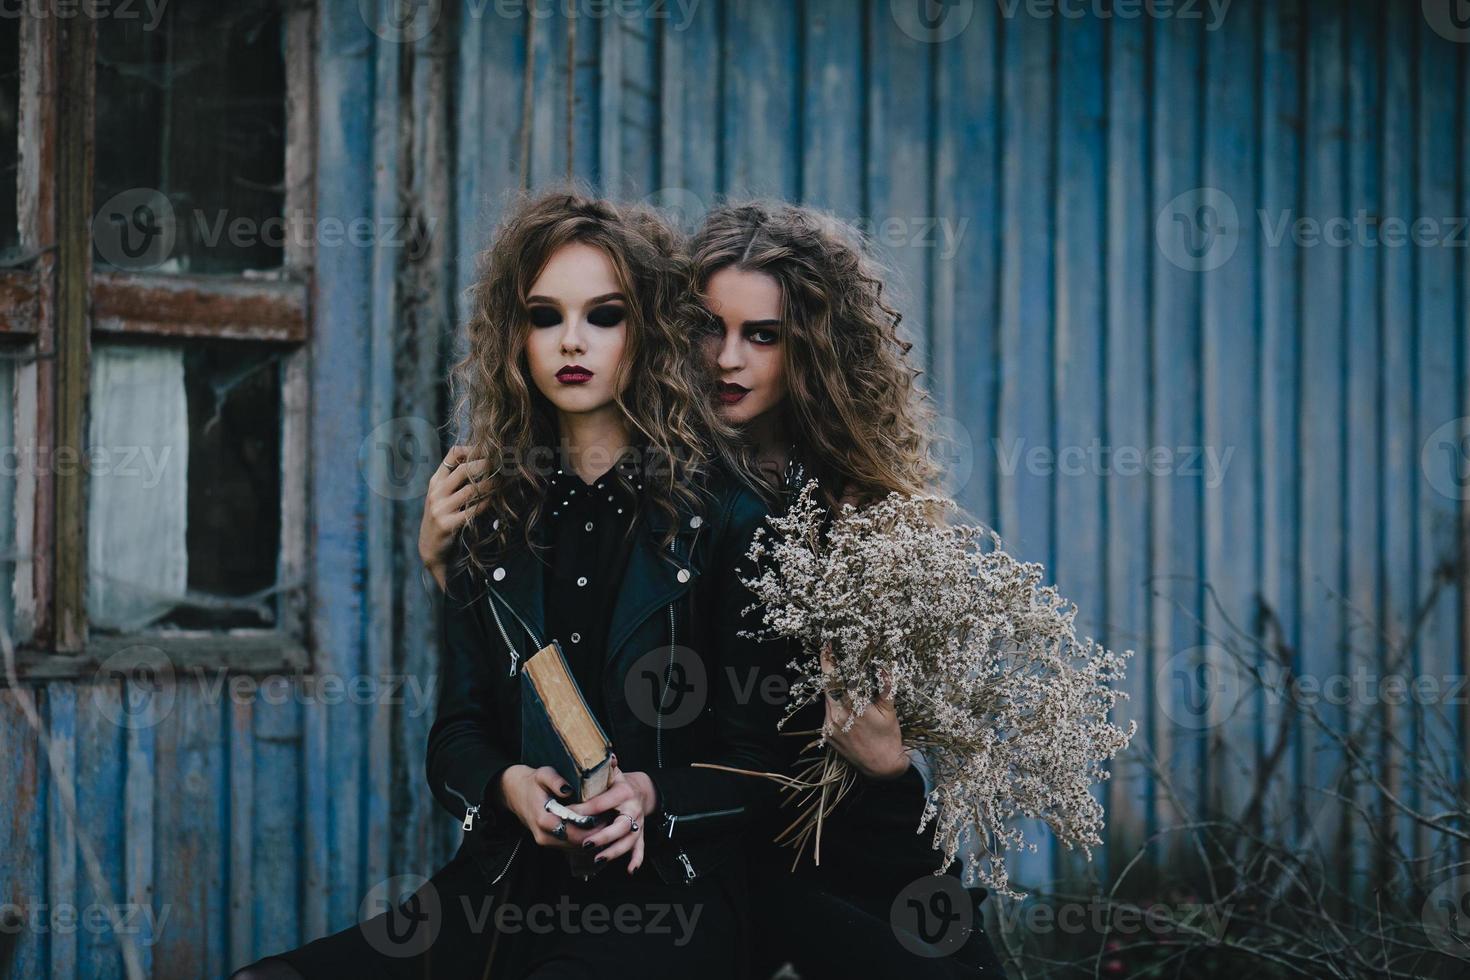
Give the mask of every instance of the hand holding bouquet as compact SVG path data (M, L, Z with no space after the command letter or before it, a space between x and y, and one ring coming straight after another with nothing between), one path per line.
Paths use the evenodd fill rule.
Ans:
M934 823L934 847L944 850L940 872L955 860L967 827L974 826L983 854L967 854L984 885L1012 897L1003 853L1035 846L1015 824L1019 818L1040 818L1060 842L1088 853L1099 843L1104 814L1090 787L1109 776L1102 764L1128 745L1136 726L1121 731L1108 721L1126 659L1074 634L1075 607L1042 581L1044 569L1006 554L996 533L982 526L947 523L956 505L940 497L906 497L896 494L860 510L846 504L833 516L816 499L814 480L806 484L787 513L759 531L749 553L763 571L748 582L764 612L764 635L798 640L803 653L790 665L798 674L782 726L804 705L834 693L849 710L846 726L876 703L896 712L906 744L925 752L934 783L917 832ZM812 744L823 752L799 777L782 779L802 812L782 839L799 849L814 839L820 860L820 826L855 777L824 736Z

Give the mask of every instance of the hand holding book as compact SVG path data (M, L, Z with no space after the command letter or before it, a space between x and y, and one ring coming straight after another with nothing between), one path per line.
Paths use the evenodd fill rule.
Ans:
M575 874L589 875L616 858L630 854L629 874L642 864L644 853L642 828L646 815L655 811L658 795L648 775L619 769L609 741L586 702L569 669L559 644L554 641L527 660L522 669L522 752L526 765L511 767L501 785L507 786L506 802L528 828L539 845L570 848L569 859Z
M498 784L499 800L531 833L535 843L541 846L567 847L580 845L580 840L574 842L569 829L566 836L558 836L556 828L566 822L551 812L546 805L550 799L569 804L575 801L572 788L554 768L546 765L535 769L526 765L514 765L503 771Z
M645 855L644 825L648 815L657 811L657 793L650 777L644 772L626 772L618 767L613 755L612 781L608 789L596 797L571 807L574 812L589 815L607 815L612 819L606 826L587 835L582 846L599 849L594 860L600 865L625 855L630 855L627 871L630 875L642 865Z

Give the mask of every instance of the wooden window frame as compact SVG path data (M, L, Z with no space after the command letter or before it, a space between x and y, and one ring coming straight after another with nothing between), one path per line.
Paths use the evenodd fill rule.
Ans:
M16 359L16 426L58 463L57 447L84 447L92 339L122 336L276 343L290 348L281 361L281 515L278 551L278 621L269 629L186 630L91 636L86 614L86 475L81 466L21 466L16 491L16 551L31 555L30 576L18 562L13 587L17 631L16 672L21 681L90 676L106 661L108 670L154 669L161 649L174 670L203 669L250 673L309 670L309 584L307 466L309 410L308 371L314 248L310 237L286 236L282 267L268 276L210 276L146 273L92 268L96 19L34 17L28 11L21 19L18 210L22 266L0 270L0 354ZM314 220L316 3L294 1L281 4L286 44L286 141L284 213Z

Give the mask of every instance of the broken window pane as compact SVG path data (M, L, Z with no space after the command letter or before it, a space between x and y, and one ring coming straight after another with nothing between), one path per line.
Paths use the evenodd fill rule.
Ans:
M223 274L278 268L282 263L285 142L285 41L279 0L241 0L229 3L181 3L140 9L140 17L98 19L94 244L98 265L141 271Z
M20 17L7 16L0 19L0 264L6 264L15 257L19 245L17 188L18 172L19 66L19 47Z
M276 580L280 533L280 425L282 349L233 341L161 345L114 342L94 347L89 502L89 616L94 629L129 633L151 627L203 628L270 627L276 622Z

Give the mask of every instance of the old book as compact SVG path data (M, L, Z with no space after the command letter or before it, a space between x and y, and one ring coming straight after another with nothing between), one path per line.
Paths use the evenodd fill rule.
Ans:
M612 780L611 743L591 711L570 671L558 642L554 640L524 662L521 673L521 722L523 763L534 768L551 765L574 789L575 802L585 801L605 790Z

